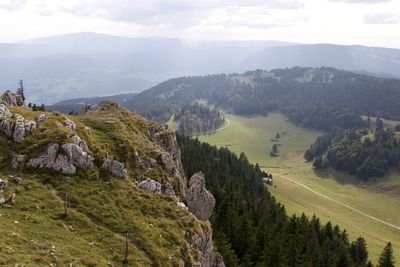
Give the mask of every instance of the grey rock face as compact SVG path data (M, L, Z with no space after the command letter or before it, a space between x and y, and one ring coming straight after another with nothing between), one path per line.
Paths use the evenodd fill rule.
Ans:
M183 173L183 166L181 160L181 152L178 144L176 138L175 134L171 133L165 133L165 127L160 126L155 128L150 128L149 131L150 138L168 153L167 155L161 153L161 160L168 171L173 171L173 175L177 182L179 190L179 194L185 199L187 194L187 180Z
M0 132L4 134L7 138L11 139L15 142L20 143L25 139L23 138L31 134L33 129L37 128L37 124L35 121L25 120L24 117L18 114L13 114L7 109L5 105L0 104ZM12 118L16 120L8 120Z
M206 231L200 226L198 232L191 235L192 243L192 247L199 251L198 255L196 259L197 262L195 264L202 267L226 267L220 254L215 252L213 248L212 234Z
M160 194L161 194L161 185L160 183L149 178L148 178L145 180L140 182L138 185L139 188L153 193Z
M15 94L8 90L2 94L0 98L0 104L2 104L6 106L22 106L24 105L24 101L23 101L21 96Z
M94 166L92 161L88 154L84 151L77 144L70 143L62 145L60 152L60 145L56 144L50 144L47 148L46 152L39 157L30 159L27 164L28 167L37 168L47 168L59 171L65 174L72 174L76 173L76 167L86 169L90 168Z
M11 165L13 169L20 169L24 168L26 159L26 156L21 154L17 155L16 155L11 162Z
M118 161L106 158L104 158L103 161L102 168L116 176L123 178L128 178L128 172L123 163L122 163Z
M1 180L0 178L0 190L4 190L8 185L8 180L4 179L6 180Z
M189 211L193 213L197 218L204 221L208 220L212 213L213 209L215 205L215 200L213 196L210 192L206 190L205 185L204 173L199 172L199 173L194 174L191 178L189 182L189 188L186 200Z
M6 119L11 117L12 115L10 111L8 109L4 104L0 104L0 119Z
M14 181L17 185L20 185L22 182L22 178L18 177L13 177Z
M88 150L88 146L86 142L87 141L82 140L78 135L73 135L71 138L71 139L75 145L79 146L83 151L87 153L89 149Z
M164 194L168 196L175 196L175 192L171 184L167 182L165 185L165 187Z
M73 132L76 132L77 128L75 123L72 121L68 119L66 119L63 121L63 125L68 128Z

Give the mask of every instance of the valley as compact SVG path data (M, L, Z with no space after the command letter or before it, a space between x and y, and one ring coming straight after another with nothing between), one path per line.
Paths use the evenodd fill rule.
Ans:
M396 170L392 170L389 174L375 182L363 182L347 174L330 169L314 171L311 163L306 163L302 156L304 152L322 132L298 127L291 123L280 113L270 113L268 117L258 116L247 117L228 114L224 115L231 124L214 134L198 136L199 140L221 147L226 147L238 154L244 152L252 163L258 163L263 170L274 173L274 187L269 187L270 192L284 205L289 214L295 214L299 215L304 212L309 216L316 214L323 222L332 221L348 231L351 241L361 235L366 238L371 260L376 262L382 248L386 242L391 241L394 247L395 259L400 264L400 230L395 227L400 226L400 216L398 212L400 197L400 177ZM271 157L270 153L273 144L278 144L278 157ZM278 132L280 138L276 138Z

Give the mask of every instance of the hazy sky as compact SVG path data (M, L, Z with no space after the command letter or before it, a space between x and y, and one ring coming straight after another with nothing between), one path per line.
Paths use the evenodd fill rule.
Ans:
M135 37L146 36L160 36L202 39L253 39L276 40L309 43L320 43L359 44L400 48L400 0L204 0L200 1L190 0L0 0L0 42L9 42L36 37L67 33L88 31Z

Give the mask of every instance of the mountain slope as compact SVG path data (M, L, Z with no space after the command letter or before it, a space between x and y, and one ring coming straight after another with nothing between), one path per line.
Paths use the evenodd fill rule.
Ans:
M12 106L12 94L8 94L9 98L2 97L0 103L0 155L1 159L0 184L1 188L0 199L1 228L5 229L0 240L0 265L26 264L43 265L120 265L124 257L125 233L128 232L129 250L129 263L135 266L177 266L201 264L205 266L216 266L220 260L213 250L212 233L208 219L212 210L212 196L201 200L191 193L199 191L208 193L204 188L204 184L191 182L190 187L183 173L179 147L173 133L157 123L150 122L110 101L106 101L75 116L65 116L58 113L36 112L24 107ZM66 191L69 205L68 216L63 213L63 202ZM197 210L200 204L210 207L208 210ZM188 209L182 202L187 200ZM196 217L202 215L201 220Z
M396 77L400 77L400 50L384 48L359 46L350 46L326 44L315 44L311 45L300 45L280 47L274 47L268 48L261 52L255 54L246 59L241 66L243 71L256 68L265 69L284 68L297 66L306 67L319 67L323 66L336 68L353 71L366 72L383 75Z

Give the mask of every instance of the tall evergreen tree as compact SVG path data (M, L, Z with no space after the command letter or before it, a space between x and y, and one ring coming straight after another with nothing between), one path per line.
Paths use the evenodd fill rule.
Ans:
M391 243L389 242L385 247L379 259L378 266L379 267L393 267L395 266L394 262L393 249Z

